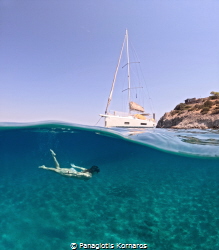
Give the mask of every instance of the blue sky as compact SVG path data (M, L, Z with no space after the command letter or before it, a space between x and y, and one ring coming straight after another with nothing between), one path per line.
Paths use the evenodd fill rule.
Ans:
M219 0L165 0L90 0L0 0L0 122L27 122L49 120L57 120L89 125L93 125L98 121L100 113L104 113L114 73L124 36L126 27L129 31L129 37L139 57L145 81L149 90L153 103L154 110L158 118L175 107L179 103L190 97L207 97L211 91L219 91Z

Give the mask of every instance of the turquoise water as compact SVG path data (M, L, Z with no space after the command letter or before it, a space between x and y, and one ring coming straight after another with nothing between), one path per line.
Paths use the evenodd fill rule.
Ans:
M33 249L40 250L61 249L69 249L72 242L81 243L131 243L148 244L148 249L164 250L181 249L219 249L219 130L169 130L159 129L137 130L112 130L95 127L77 126L71 124L55 123L29 124L14 124L0 123L0 153L1 165L0 198L0 249ZM99 166L101 172L88 181L66 178L53 172L37 168L41 165L54 168L54 163L49 149L54 149L61 167L70 167L70 163L87 168L93 165Z

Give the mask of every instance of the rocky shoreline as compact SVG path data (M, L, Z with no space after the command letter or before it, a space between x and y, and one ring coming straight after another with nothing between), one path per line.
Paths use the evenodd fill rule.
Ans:
M208 128L219 129L219 99L213 100L212 101L212 97L206 97L208 98L197 99L192 103L187 104L183 103L177 105L174 110L166 113L161 117L157 124L157 128L165 128L188 129L194 128L203 129L210 129Z

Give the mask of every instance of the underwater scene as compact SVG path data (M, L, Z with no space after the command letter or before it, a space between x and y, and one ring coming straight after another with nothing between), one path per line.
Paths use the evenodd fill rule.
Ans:
M46 250L59 249L76 249L71 243L77 243L80 249L80 243L89 244L114 244L114 249L124 248L122 244L143 244L136 247L159 250L187 250L196 249L219 250L219 130L179 130L157 129L109 129L56 122L20 124L12 123L0 123L0 221L0 250L13 249L19 250L24 249ZM71 164L87 169L97 165L100 171L87 180L76 178L69 178L54 171L49 171L38 166L42 166L57 169L51 149L61 167L72 169Z

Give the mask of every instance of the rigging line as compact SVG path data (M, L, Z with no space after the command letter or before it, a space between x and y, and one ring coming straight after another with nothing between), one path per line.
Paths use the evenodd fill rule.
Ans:
M144 88L142 87L142 83L143 79L141 79L142 77L140 76L139 67L141 67L136 65L135 68L134 72L131 73L136 77L134 82L134 86L139 86L136 88ZM130 52L132 53L132 56L135 61L139 61L139 60L138 56L137 56L133 46L131 42L130 45L130 50L131 48ZM143 104L144 107L145 105L145 100L144 96L148 97L148 95L144 93L146 92L144 91L141 93L144 95L140 95L140 99L138 95L138 98L139 102ZM149 107L152 112L152 108L150 103L149 102ZM138 91L136 89L136 97Z
M154 114L154 108L152 99L150 95L148 87L144 78L144 76L143 76L143 80L144 80L147 92L148 93L150 106L152 107L152 111ZM142 71L141 67L140 70ZM141 73L143 74L143 72Z
M144 88L142 87L132 87L134 88L129 88L131 89ZM121 91L123 92L127 90L129 89L127 88L123 90Z
M141 63L139 62L128 62L130 63L126 63L122 68L123 68L129 64L136 63Z
M133 86L137 88L142 88L141 83L140 85L141 80L140 82L139 71L138 67L137 65L132 67L136 68L135 69L134 71L133 68L130 67L130 74L134 76L133 80L132 81L132 86ZM129 66L130 64L138 64L140 63L137 57L134 52L132 44L130 43L129 51L131 56L130 57L132 58L130 62L125 64L122 68L123 68L128 65ZM134 95L133 93L129 93L132 94L129 96L133 99L134 99ZM130 91L131 88L129 86L128 90Z
M139 71L140 66L138 66L136 65L134 73L131 74L134 74L136 77L136 82L139 87L141 86L143 89L142 85L142 81L145 81L141 78L143 78L140 73ZM135 50L134 47L130 41L130 46L132 54L133 54L133 58L135 61L139 61L139 59ZM140 94L140 99L138 96L140 103L141 101L144 107L145 104L145 100L144 96L148 97L149 95L150 94L146 94L144 90L141 96ZM153 109L150 102L149 101L149 106L151 111L153 112L152 109Z
M149 104L152 112L154 113L154 107L152 99L150 95L149 89L147 83L146 85L146 80L145 80L143 72L141 66L140 67L139 66L140 70L144 84L145 85L147 94L146 94L149 98Z
M147 93L149 97L149 101L150 107L153 113L154 113L154 108L152 99L151 99L148 87L146 83L146 80L145 80L141 66L140 64L139 68L140 66L140 69L143 79L144 82L146 87ZM139 59L139 58L136 51L132 45L131 41L130 43L132 48L134 52L137 59L138 61Z
M96 126L103 117L100 117L100 118L94 126Z
M130 49L130 54L132 54L133 60L135 62L129 62L132 63L139 63L140 65L140 62L137 56L136 55L134 48L130 40L130 47L129 45ZM140 82L140 79L138 71L138 67L137 65L133 67L136 69L134 70L131 69L133 75L136 75L138 81Z

